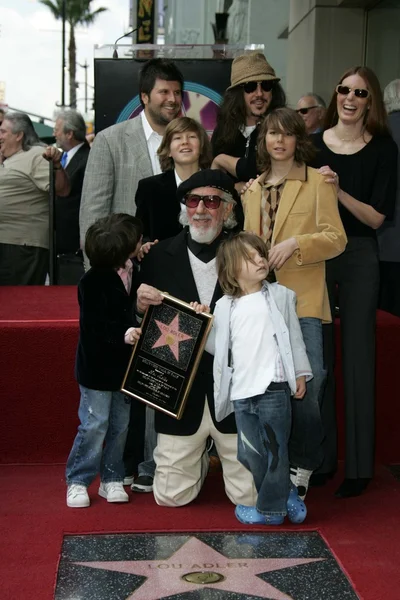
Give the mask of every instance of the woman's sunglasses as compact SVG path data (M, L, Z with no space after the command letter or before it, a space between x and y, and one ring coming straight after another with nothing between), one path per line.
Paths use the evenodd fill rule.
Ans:
M357 98L367 98L370 94L369 90L362 88L351 88L348 86L341 85L339 84L336 88L336 92L341 95L348 95L352 90Z
M215 209L219 208L220 204L223 200L220 196L216 195L206 195L204 196L196 194L188 194L183 197L183 202L187 207L192 208L196 208L201 200L207 209Z
M273 80L264 80L258 82L254 81L248 82L243 84L242 86L245 92L249 94L255 92L257 88L258 84L260 84L261 88L264 92L271 92L275 85L275 81Z

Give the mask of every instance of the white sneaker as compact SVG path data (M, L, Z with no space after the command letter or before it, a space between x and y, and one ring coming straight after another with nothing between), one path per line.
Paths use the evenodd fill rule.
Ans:
M298 495L303 501L305 498L308 490L310 478L313 471L308 470L298 467L294 467L290 466L290 476L291 482L297 487Z
M87 492L87 488L83 485L79 484L70 484L67 489L67 507L79 508L90 507L90 499Z
M106 482L108 483L101 482L98 492L101 497L105 498L109 502L119 503L120 502L129 502L129 497L123 487L123 482Z

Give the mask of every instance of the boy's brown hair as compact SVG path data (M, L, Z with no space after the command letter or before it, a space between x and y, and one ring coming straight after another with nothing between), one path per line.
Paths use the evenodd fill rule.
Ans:
M257 235L249 232L241 232L223 241L219 246L216 257L216 262L218 279L224 294L236 298L242 296L242 291L237 280L243 259L255 264L249 253L248 246L254 249L263 257L267 259L268 255L267 247L264 241Z
M124 267L129 257L135 250L141 239L143 228L141 221L137 217L124 213L115 213L105 217L98 219L94 224L90 226L86 234L85 243L85 252L89 259L91 267L102 268L111 268L116 270Z
M173 135L186 132L192 132L196 134L200 142L199 165L200 169L205 169L211 167L212 155L211 144L204 128L194 119L187 117L179 117L172 120L167 126L160 146L157 152L159 158L161 170L164 172L174 168L174 161L169 155Z
M271 161L266 146L266 135L268 130L272 129L286 133L293 134L296 138L296 146L294 159L297 164L308 163L314 158L316 151L311 139L307 133L303 119L297 113L294 109L286 108L277 108L266 116L261 125L258 136L257 147L257 164L259 172L270 171Z

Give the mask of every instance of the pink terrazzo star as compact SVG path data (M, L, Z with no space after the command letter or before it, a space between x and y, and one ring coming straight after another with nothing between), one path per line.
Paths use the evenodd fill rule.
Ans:
M186 542L168 559L133 561L76 562L77 565L94 568L146 576L146 580L138 589L128 596L126 600L158 600L172 595L204 589L216 589L268 598L272 600L292 600L292 598L258 577L259 574L320 561L326 559L318 558L305 559L301 558L289 559L283 558L249 559L251 558L233 559L226 557L198 539L192 537ZM223 574L226 580L210 585L187 583L181 579L182 575L197 571L213 571Z
M193 338L179 330L179 314L176 314L173 320L168 325L158 320L155 321L161 332L161 336L155 343L152 347L152 349L163 346L168 345L177 361L179 362L179 343Z

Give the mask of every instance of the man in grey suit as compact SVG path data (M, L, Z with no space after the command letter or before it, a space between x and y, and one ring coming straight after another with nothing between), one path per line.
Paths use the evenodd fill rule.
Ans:
M145 64L140 73L139 90L143 112L135 118L112 126L98 133L94 140L87 165L83 186L80 213L80 240L84 240L86 232L90 225L99 218L115 212L122 212L134 215L136 211L135 196L139 180L162 172L156 154L167 124L179 114L182 100L183 75L172 61L161 59L151 59Z
M161 173L157 153L166 125L180 113L182 99L183 75L172 61L161 59L150 59L142 68L139 81L139 91L142 105L144 109L140 115L133 119L112 126L98 133L91 148L84 179L80 210L80 234L81 244L85 237L87 229L99 218L113 213L122 212L134 215L136 211L135 196L140 179ZM136 469L142 453L144 422L144 413L139 406L132 406L129 433L124 457L127 476L125 483L134 483L131 475ZM146 437L154 428L150 419L146 427ZM142 463L145 471L139 473L143 478L147 476L147 463ZM151 491L151 485L149 489L139 489L139 491ZM153 456L145 456L150 460Z

